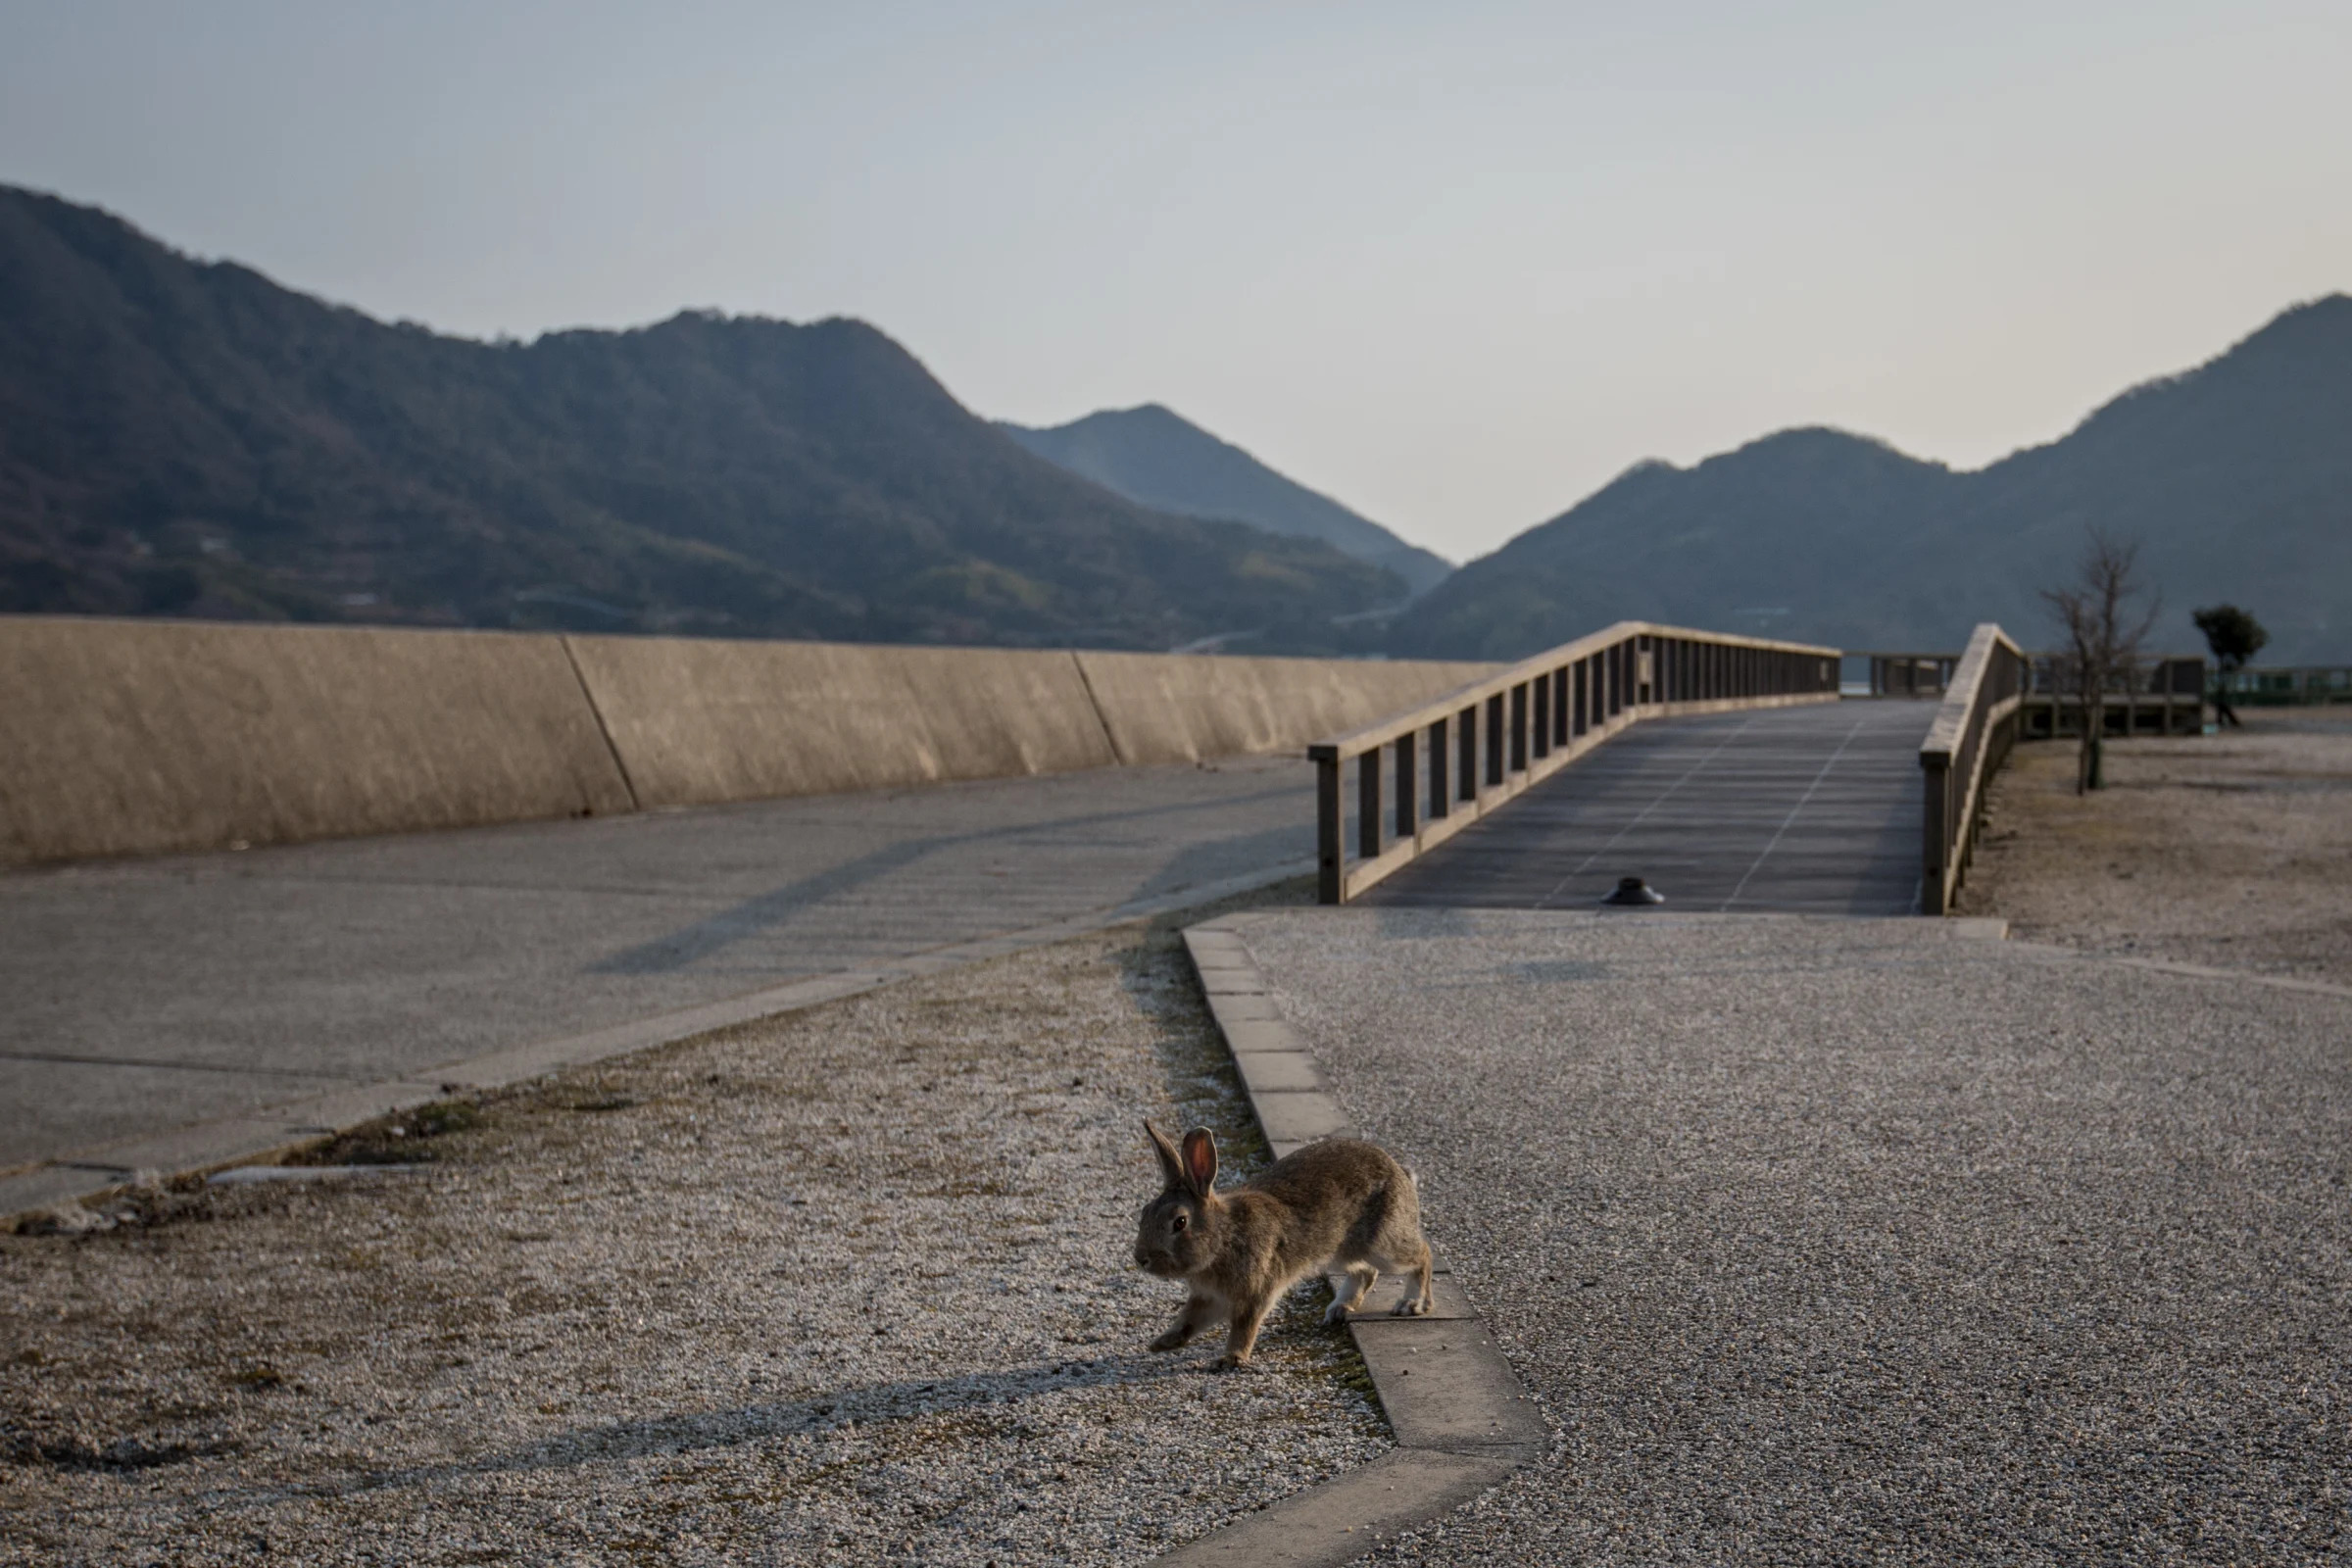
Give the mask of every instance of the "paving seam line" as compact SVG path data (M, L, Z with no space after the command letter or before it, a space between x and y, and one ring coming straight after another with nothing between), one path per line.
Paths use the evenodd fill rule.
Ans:
M2054 942L2020 939L2011 945L2046 961L2102 963L2148 973L2179 976L2195 980L2240 982L2278 990L2339 998L2352 997L2352 986L2296 975L2228 968L2089 948L2077 948Z
M630 802L631 811L642 812L645 808L623 756L613 736L604 711L578 660L573 637L564 633L558 639L584 702L595 722Z
M678 1043L695 1036L799 1010L893 984L1222 899L1314 871L1307 858L1153 897L1135 899L1007 932L998 933L568 1037L523 1043L379 1081L349 1083L298 1100L196 1124L125 1138L50 1156L0 1180L0 1233L11 1232L58 1207L121 1192L150 1171L167 1179L202 1176L231 1166L275 1163L371 1121L454 1095L503 1088L564 1070Z
M1402 1295L1403 1281L1385 1278L1348 1325L1398 1445L1391 1452L1211 1532L1154 1560L1178 1568L1274 1562L1319 1568L1350 1562L1403 1531L1443 1518L1544 1455L1552 1438L1531 1397L1441 1257L1434 1282L1435 1311L1424 1317L1393 1317L1387 1309ZM1245 912L1204 921L1184 931L1186 948L1266 1140L1277 1158L1319 1137L1353 1132L1301 1039L1283 1017L1243 937L1251 916Z

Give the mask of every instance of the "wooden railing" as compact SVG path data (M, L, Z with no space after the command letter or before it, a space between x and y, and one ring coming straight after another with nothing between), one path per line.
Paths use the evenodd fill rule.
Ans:
M2201 656L2163 656L2135 661L2110 676L2103 697L2103 724L2108 734L2122 737L2200 733L2207 691L2207 664ZM2082 722L2082 683L2070 658L2053 654L2029 655L2019 739L2034 740L2079 735Z
M1318 770L1318 860L1321 903L1345 903L1634 722L1652 717L1838 701L1838 650L1628 621L1558 647L1400 714L1308 748ZM1354 857L1350 861L1345 773L1355 764Z
M1919 756L1925 775L1922 913L1946 914L1970 859L1983 810L1985 785L2016 741L2028 668L2027 656L1996 624L1979 624L1951 678L1946 695Z
M1874 697L1939 698L1949 685L1959 656L1951 654L1873 653L1866 656L1869 661L1869 695Z

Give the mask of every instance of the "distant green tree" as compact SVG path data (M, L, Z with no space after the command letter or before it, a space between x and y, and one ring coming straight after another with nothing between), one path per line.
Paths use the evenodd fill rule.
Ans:
M2194 611L2192 619L2205 638L2218 669L2214 700L2218 721L2236 727L2241 725L2230 703L2230 677L2244 667L2269 641L2268 633L2252 615L2233 605L2224 604Z

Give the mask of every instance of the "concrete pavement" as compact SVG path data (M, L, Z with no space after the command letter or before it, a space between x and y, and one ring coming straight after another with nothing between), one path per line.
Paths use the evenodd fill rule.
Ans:
M409 1076L428 1083L443 1064L721 1002L813 977L858 973L934 951L1233 881L1304 870L1311 852L1312 772L1304 762L1255 758L1212 765L1111 768L1051 776L75 866L0 878L0 1173L304 1097Z

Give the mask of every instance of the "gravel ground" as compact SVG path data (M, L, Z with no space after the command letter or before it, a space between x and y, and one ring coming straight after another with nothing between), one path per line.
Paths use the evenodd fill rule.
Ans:
M2021 747L1993 786L1989 827L1961 897L1961 912L2004 915L2021 938L2352 985L2352 709L2312 710L2247 710L2244 729L2223 735L2113 742L2107 751L2108 789L2083 798L2074 795L2075 746L2069 741Z
M1960 939L1939 922L1394 910L1266 914L1244 933L1287 1014L1307 1036L1350 1114L1420 1172L1429 1230L1561 1435L1555 1457L1373 1560L1425 1563L2340 1561L2352 1548L2352 997L2148 970L2034 946Z
M429 1158L415 1172L143 1194L108 1231L0 1239L0 1562L25 1563L376 1562L1112 1563L1148 1555L1384 1451L1391 1441L1346 1336L1322 1331L1303 1292L1267 1334L1256 1376L1209 1374L1215 1345L1166 1357L1143 1351L1181 1296L1128 1263L1135 1214L1157 1181L1137 1118L1148 1113L1222 1127L1229 1159L1245 1171L1263 1154L1170 926L1128 927L697 1041L342 1142L322 1161Z

